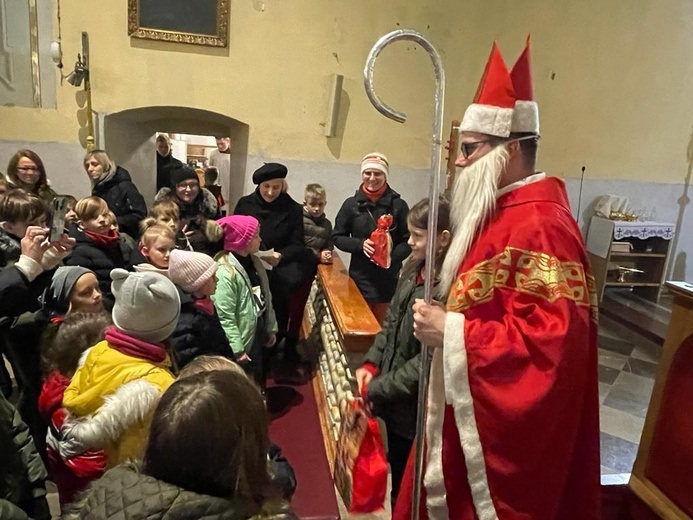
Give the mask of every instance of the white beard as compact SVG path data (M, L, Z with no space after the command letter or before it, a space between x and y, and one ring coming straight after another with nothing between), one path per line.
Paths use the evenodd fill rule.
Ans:
M452 284L456 277L460 265L466 256L478 235L495 209L499 181L508 161L508 153L505 146L497 146L493 150L483 157L457 173L450 200L451 214L452 239L440 273L440 282L437 288L437 295L446 301Z

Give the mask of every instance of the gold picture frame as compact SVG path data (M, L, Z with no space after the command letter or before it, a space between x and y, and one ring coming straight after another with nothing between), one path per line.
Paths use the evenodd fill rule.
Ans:
M218 47L228 47L229 0L196 0L192 2L188 0L128 0L128 35L135 38L181 43ZM190 6L195 6L194 12L195 16L191 16ZM214 12L215 7L216 16L213 21ZM163 16L156 16L159 12Z

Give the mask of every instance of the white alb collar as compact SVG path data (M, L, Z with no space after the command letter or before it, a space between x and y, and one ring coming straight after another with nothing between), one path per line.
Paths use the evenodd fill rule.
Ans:
M526 177L502 188L497 191L496 198L498 198L520 187L539 181L543 180L547 177L545 172L539 172Z

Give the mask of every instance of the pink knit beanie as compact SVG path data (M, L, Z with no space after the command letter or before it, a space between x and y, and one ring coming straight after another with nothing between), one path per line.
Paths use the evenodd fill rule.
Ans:
M251 216L241 215L230 215L217 220L223 231L224 235L224 250L234 252L242 251L247 246L257 233L259 227L259 223L257 219Z
M203 287L205 283L215 275L218 266L214 260L208 255L201 253L175 249L171 251L168 272L169 279L187 293L191 294Z

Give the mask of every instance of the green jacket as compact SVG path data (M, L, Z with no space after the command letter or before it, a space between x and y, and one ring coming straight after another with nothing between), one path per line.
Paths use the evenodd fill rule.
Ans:
M374 413L385 421L387 428L398 435L411 439L415 438L418 387L420 368L420 359L421 343L413 336L413 314L412 307L416 298L423 298L424 288L423 283L416 285L417 270L412 274L399 279L382 328L366 355L365 361L378 367L380 373L368 384L367 395L372 404Z
M215 293L212 297L219 318L234 353L238 357L248 352L252 346L255 333L258 315L258 311L250 280L243 268L232 253L224 253L216 258L219 268L217 272L218 282ZM264 300L268 334L278 332L278 327L272 303L272 298L266 272L258 258L251 254L253 263L260 279L262 296Z

